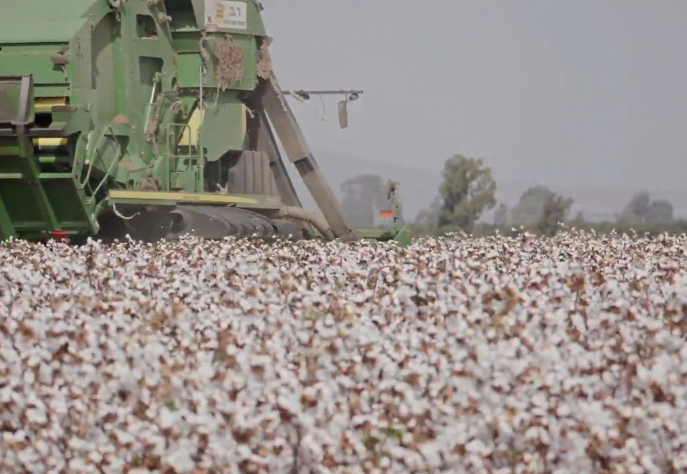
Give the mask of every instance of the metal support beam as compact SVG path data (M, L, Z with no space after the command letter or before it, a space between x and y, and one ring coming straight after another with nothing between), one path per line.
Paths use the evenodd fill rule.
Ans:
M335 237L347 240L359 240L359 235L349 227L345 219L342 207L318 166L303 134L288 104L281 93L274 74L266 86L263 98L264 109L273 125L276 133L288 156L290 161L294 163L304 182L328 223Z
M298 196L292 181L289 175L277 145L276 140L265 112L261 111L259 115L259 125L257 145L257 150L265 152L269 158L271 171L275 181L276 186L283 203L287 206L303 208L302 204ZM298 221L296 225L300 227L311 236L314 236L311 226L305 221Z
M293 91L282 91L282 95L294 95L304 97L302 96L315 95L353 95L358 96L364 93L362 90L295 90Z
M257 150L265 152L269 156L270 164L279 193L285 205L292 206L302 207L302 203L298 197L295 189L283 161L270 125L265 113L261 111L258 137Z
M262 99L265 87L271 86L263 82L249 100L249 108L255 112L248 117L247 148L266 153L269 159L270 167L278 192L285 206L302 208L303 207L281 155L269 120L264 110ZM301 220L294 222L311 237L315 236L312 226L307 222Z

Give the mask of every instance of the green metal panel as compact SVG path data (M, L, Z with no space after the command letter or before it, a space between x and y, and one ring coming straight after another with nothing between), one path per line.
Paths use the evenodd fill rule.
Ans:
M12 53L0 52L0 71L6 71L10 72L14 75L33 75L35 82L41 84L64 84L68 82L66 75L59 67L53 64L51 58L59 49L55 47L45 47L46 51L41 53L33 52L27 52L23 53L15 52Z
M48 0L0 0L0 44L34 43L60 43L67 42L87 20L84 16L93 4L99 2L106 2L106 0L70 0L66 1ZM12 71L0 67L4 74Z
M65 97L70 95L70 88L68 84L66 84L61 86L36 84L35 89L35 97Z
M20 165L16 160L6 159L6 157L14 157L18 152L17 146L15 138L5 137L0 137L0 174L9 174L20 173L22 170Z
M86 195L79 185L72 173L42 173L40 161L34 154L34 146L26 128L34 121L34 104L33 83L30 76L17 77L0 77L0 128L5 133L14 131L14 136L0 138L0 238L4 239L13 236L41 235L57 230L70 230L93 231L94 226L89 217Z
M27 138L17 137L17 156L4 156L5 160L16 160L23 172L10 175L0 176L0 198L4 204L16 230L17 229L49 232L58 229L53 210L40 180L38 164L30 150L31 145Z
M78 188L78 185L70 174L57 174L53 176L42 174L41 181L48 199L54 211L58 226L62 230L92 230L92 226L89 218L89 211L92 212L92 206L86 206L86 197L84 191Z
M90 206L86 206L86 196L70 174L39 174L37 161L31 156L18 156L10 157L4 156L0 160L15 161L16 165L23 168L22 173L0 174L0 236L9 233L16 232L20 235L27 232L42 233L58 230L73 230L90 231L94 230L88 214L93 212ZM11 226L3 225L3 218L9 220Z
M200 80L199 75L200 68L202 64L200 53L181 53L177 55L178 83L180 87L189 88L195 88L199 87ZM216 81L209 77L203 86L208 87L216 85Z
M3 18L0 12L0 44L26 43L30 42L53 43L63 43L68 41L80 27L84 25L87 19L81 18L70 20L54 20L49 23L49 27L46 27L47 23L30 21L26 23L8 18ZM0 1L1 5L5 1Z
M35 54L44 53L47 51L56 51L60 49L62 45L53 44L45 42L36 43L8 44L2 44L2 52L9 55L18 54ZM61 43L65 44L68 42L69 38L67 40Z
M231 91L219 92L216 106L207 110L203 122L202 133L204 145L207 150L207 161L216 161L229 150L242 150L244 146L246 125L246 109Z
M17 20L31 20L44 25L44 29L47 29L44 19L57 20L68 20L82 17L88 10L88 8L96 2L108 0L70 0L66 1L44 0L2 0L0 3L0 19L9 23L13 18Z
M175 32L173 35L172 44L175 50L178 54L189 53L199 54L199 44L200 32L194 29L193 31Z

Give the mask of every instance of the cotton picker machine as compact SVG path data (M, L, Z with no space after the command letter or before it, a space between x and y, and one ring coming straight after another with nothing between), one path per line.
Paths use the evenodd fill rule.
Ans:
M361 238L394 239L407 244L408 234L394 223L394 229L370 232L349 228L341 207L316 162L276 79L268 49L270 42L261 17L262 5L254 0L0 0L0 241L11 237L38 241L65 236L75 243L90 235L107 240L129 236L143 240L173 239L188 233L211 239L230 237L283 237L357 240ZM277 145L277 139L321 210L321 215L303 209ZM347 107L362 91L331 91L345 96L338 109L342 128L347 127ZM328 91L290 92L303 97Z

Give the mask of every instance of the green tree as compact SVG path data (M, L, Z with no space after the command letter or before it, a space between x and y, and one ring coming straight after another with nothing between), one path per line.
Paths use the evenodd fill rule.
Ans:
M511 210L511 223L518 225L535 227L541 233L545 235L553 235L558 231L560 222L565 222L574 201L570 198L566 198L556 193L545 186L537 185L526 189L521 196L519 201Z
M674 219L674 209L672 204L667 200L664 199L660 200L655 200L651 202L649 212L647 218L647 223L652 224L672 223Z
M457 227L467 232L472 232L475 224L485 210L493 208L496 204L495 196L496 190L496 184L490 168L484 165L484 160L466 157L461 155L456 155L446 161L443 172L443 182L440 187L440 195L442 199L442 204L438 217L438 227Z
M673 222L674 218L674 212L672 203L664 199L652 200L649 192L643 191L634 194L617 219L620 223L631 224L646 224L669 223Z
M550 200L555 198L555 193L548 188L540 185L529 188L523 192L518 202L511 210L511 223L518 225L534 225L541 221L544 211L545 204Z
M633 224L643 223L647 221L650 210L651 198L649 193L645 191L640 191L632 196L632 197L619 216L618 221L622 223Z
M387 187L379 175L365 174L346 179L342 184L340 188L343 194L342 205L345 216L352 227L370 227L374 226L376 217L378 216L379 211L388 207L387 192Z
M555 235L558 231L560 227L560 223L565 222L568 213L573 203L573 200L554 193L547 198L543 206L541 219L537 223L536 228L542 235L551 236Z

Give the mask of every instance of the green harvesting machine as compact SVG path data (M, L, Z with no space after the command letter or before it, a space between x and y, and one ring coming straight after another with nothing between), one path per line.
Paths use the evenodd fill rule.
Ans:
M188 233L211 239L228 237L278 237L356 240L363 238L408 242L408 235L394 214L394 229L363 231L349 227L341 206L319 168L285 97L292 93L307 98L308 91L281 91L269 55L270 38L266 33L258 0L1 0L0 5L0 240L15 238L38 241L66 237L74 243L91 236L106 240L126 237L145 240L173 239ZM294 166L319 208L320 214L304 209L287 171L288 161ZM347 127L347 104L362 91L311 91L345 95L339 106L341 128ZM277 139L287 158L283 161Z

